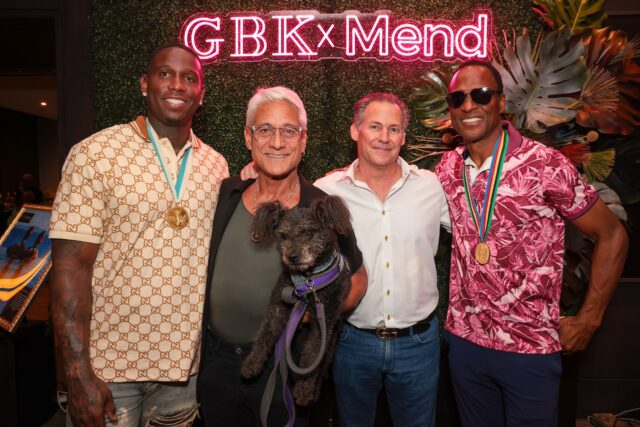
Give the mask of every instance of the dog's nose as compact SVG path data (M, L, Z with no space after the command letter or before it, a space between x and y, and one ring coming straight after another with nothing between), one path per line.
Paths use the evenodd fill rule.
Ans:
M298 262L300 258L301 257L297 254L293 253L292 254L288 254L287 259L288 257L289 262L294 264Z

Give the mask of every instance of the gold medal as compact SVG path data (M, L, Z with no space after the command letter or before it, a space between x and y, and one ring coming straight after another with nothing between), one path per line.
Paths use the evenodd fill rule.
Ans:
M479 242L475 249L475 258L479 264L480 264L484 265L488 263L490 256L490 251L488 245L484 242Z
M182 207L178 206L174 206L167 210L166 217L166 221L168 225L177 230L184 228L188 224L189 216L187 210Z

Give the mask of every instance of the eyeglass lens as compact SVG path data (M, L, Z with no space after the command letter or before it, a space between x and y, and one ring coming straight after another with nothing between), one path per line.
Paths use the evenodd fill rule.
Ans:
M299 138L301 133L301 129L293 126L284 126L280 128L275 128L271 126L267 125L252 127L255 136L259 139L263 140L272 138L277 130L279 131L282 138L285 139L290 140Z

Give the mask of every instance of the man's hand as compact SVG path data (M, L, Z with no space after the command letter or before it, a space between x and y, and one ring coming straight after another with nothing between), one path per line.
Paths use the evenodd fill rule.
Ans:
M349 313L355 309L366 292L368 284L368 277L364 265L361 265L359 269L351 276L351 287L349 292L342 304L340 308L341 313Z
M115 420L115 409L111 393L105 383L98 379L92 369L89 354L91 308L92 304L91 276L98 249L98 244L60 239L52 239L52 256L53 266L51 278L51 311L53 322L56 353L61 363L61 371L67 390L69 415L76 427L105 426L105 413L111 420Z
M246 181L250 179L256 179L258 178L258 174L255 168L254 162L253 161L244 166L243 168L240 172L240 176L241 180Z
M104 382L91 373L83 378L67 378L67 393L68 413L73 423L74 427L105 427L105 414L113 424L117 422L116 411L111 392Z
M596 322L583 319L579 316L568 316L560 319L559 324L559 338L563 352L569 353L577 351L581 351L585 350L593 335L600 325Z

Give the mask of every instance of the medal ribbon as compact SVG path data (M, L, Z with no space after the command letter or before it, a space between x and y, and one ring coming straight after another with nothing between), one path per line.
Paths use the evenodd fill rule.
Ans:
M148 120L147 121L146 125L147 127L147 132L152 143L156 154L158 158L168 184L172 190L176 202L180 201L180 197L182 190L184 177L186 170L186 168L191 150L192 146L187 149L182 161L179 171L178 176L175 186L175 188L172 184L156 141L152 134Z
M479 212L475 202L472 197L470 186L466 170L466 166L463 162L462 173L462 177L465 194L472 218L478 231L480 242L485 242L489 230L492 222L493 214L498 191L502 168L505 160L508 146L508 134L504 130L498 137L495 144L487 182L483 204L482 213Z

